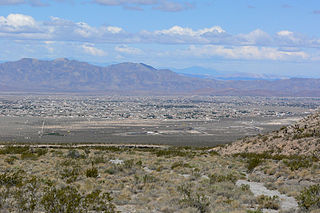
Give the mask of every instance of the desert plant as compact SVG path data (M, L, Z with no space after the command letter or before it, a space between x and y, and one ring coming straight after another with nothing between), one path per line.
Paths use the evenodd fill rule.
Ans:
M178 167L187 168L193 168L189 165L191 164L185 163L182 162L184 161L177 161L179 162L174 162L171 167L171 169L174 169Z
M15 156L10 156L6 158L5 157L4 161L11 165L13 165L15 160L19 159Z
M94 166L93 161L92 164L91 168L86 170L86 177L91 177L95 178L98 177L98 169L95 167Z
M192 191L191 185L185 184L178 186L178 192L180 192L181 193L183 197L180 201L180 204L186 207L191 207L195 208L201 213L203 213L208 212L210 203L208 199L204 194L194 193Z
M31 177L24 182L22 187L17 188L14 192L14 197L16 201L18 209L21 211L28 212L34 212L39 203L39 199L37 194L39 190L40 186L40 182L38 178L34 177Z
M45 211L55 213L60 213L62 212L67 213L80 212L84 212L81 207L82 202L81 201L82 197L81 195L75 187L69 186L58 188L55 186L50 186L52 187L47 187L44 192L44 194L41 200L41 204L42 204L45 210Z
M64 168L60 173L60 175L62 179L66 179L67 184L68 183L71 183L77 180L77 179L80 174L80 167L76 166L75 167L69 168Z
M29 151L29 146L5 146L4 148L0 149L0 154L21 154Z
M297 170L301 168L308 168L312 166L312 164L311 160L307 159L303 159L299 158L298 159L290 160L284 160L283 163L291 169L291 171Z
M89 210L93 210L96 212L112 213L115 212L115 206L112 202L113 199L109 193L106 192L102 194L100 190L96 190L91 193L85 196L84 201L84 206L87 211Z
M20 170L12 172L6 172L2 174L0 174L0 186L2 185L8 187L18 186L22 185L23 179L22 175L20 175L24 172Z
M300 193L297 198L299 206L303 209L305 209L309 210L315 208L315 209L320 208L320 184L316 184L318 185L313 185L309 187L307 187L303 190Z
M280 208L280 204L279 197L277 196L272 196L272 197L264 195L261 195L257 197L257 201L259 205L260 208L273 209L278 210Z
M21 160L37 160L38 159L38 155L35 154L30 152L25 152L21 154Z
M72 149L68 151L67 157L74 159L78 159L82 158L82 159L86 158L86 156L82 154L81 155L79 151L75 149Z
M234 183L236 182L238 178L234 175L233 174L223 175L217 174L213 174L209 176L210 180L210 182L211 184L223 182L230 182Z

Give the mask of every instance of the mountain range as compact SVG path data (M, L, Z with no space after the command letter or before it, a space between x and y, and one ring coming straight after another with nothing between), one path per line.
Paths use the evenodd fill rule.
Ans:
M195 75L187 76L185 74L177 73L167 69L156 69L148 65L141 63L123 63L111 65L105 67L88 64L89 63L63 58L52 60L41 60L25 58L17 61L0 63L0 90L7 92L35 92L58 93L68 92L77 93L102 94L143 95L229 95L272 96L307 96L320 97L320 79L295 78L291 79L265 80L221 80L209 78L202 78Z

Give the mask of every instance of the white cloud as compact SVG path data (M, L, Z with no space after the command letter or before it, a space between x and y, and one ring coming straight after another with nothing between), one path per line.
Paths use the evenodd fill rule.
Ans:
M158 44L187 45L193 45L198 48L188 52L194 51L194 55L203 57L212 56L218 56L235 59L248 59L289 60L296 58L298 60L307 60L311 58L307 53L317 52L320 47L320 38L309 38L303 35L286 30L280 31L272 36L260 29L247 33L231 35L220 26L216 26L199 29L195 29L176 25L167 29L163 29L152 31L141 31L137 33L130 33L119 27L115 26L104 26L96 27L84 22L75 22L56 17L52 17L47 21L39 21L30 16L22 14L10 14L6 17L0 15L0 38L7 40L37 41L44 42L48 41L53 42L76 42L83 43L82 49L86 51L88 54L100 56L107 54L104 51L94 47L94 44L114 44L118 45L114 49L117 53L137 55L143 54L143 50L127 45L134 44Z
M115 51L116 51L120 53L124 53L132 55L138 55L143 53L143 51L141 49L127 46L128 45L119 45L121 46L117 46L115 47Z
M280 36L292 36L293 34L293 32L285 30L277 32L277 35Z
M182 51L178 51L178 54L182 56L190 56L203 58L220 57L231 59L235 59L258 60L287 60L308 59L310 56L306 53L302 51L290 51L278 50L277 48L267 47L245 46L232 47L228 47L217 45L202 45L200 46L192 45L187 49Z
M36 22L33 18L33 17L21 14L10 14L6 17L0 16L0 32L9 32L7 33L14 32L27 32L34 31L32 32L38 31L38 26Z
M119 27L112 26L108 26L107 29L108 31L114 34L117 34L123 31L123 29Z
M221 33L225 33L225 31L219 26L215 26L210 28L206 28L194 31L193 29L189 28L184 28L180 26L173 26L172 28L163 30L155 31L155 34L166 35L171 35L190 36L201 36L207 33L217 33L217 34Z
M107 53L102 50L95 47L91 44L84 44L81 46L84 51L89 54L96 56L105 56L106 54Z

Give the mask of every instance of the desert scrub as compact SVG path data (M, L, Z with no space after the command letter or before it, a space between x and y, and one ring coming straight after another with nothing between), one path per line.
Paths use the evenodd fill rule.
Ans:
M10 154L21 154L29 151L29 146L5 146L4 148L0 149L0 154L5 154L3 155Z
M86 177L88 177L97 178L99 174L98 175L98 170L95 166L94 168L94 164L92 161L92 165L91 168L87 169L85 173L86 173Z
M303 190L302 190L297 198L298 202L300 208L308 210L316 209L320 209L320 184L316 184L318 185L313 185L309 187L307 187Z
M4 161L11 165L12 165L15 163L13 162L19 159L15 156L10 156L6 158L5 157Z
M75 166L75 167L68 168L64 168L60 173L61 178L67 181L66 182L66 183L70 183L75 182L78 178L79 174L80 176L80 171L81 171L79 166Z
M22 179L22 174L24 174L24 172L23 170L20 170L16 171L10 171L0 174L0 186L11 187L15 186L19 186L22 185L23 177Z
M191 185L187 184L183 184L183 185L178 186L178 192L180 192L182 196L182 199L178 202L184 207L190 207L195 208L201 213L205 213L209 211L209 207L210 203L208 197L207 198L204 194L196 193L193 192L192 189Z
M195 156L195 153L189 150L186 150L182 148L170 147L172 148L156 150L154 152L158 158L159 157L163 156L166 157L187 157L191 158Z
M86 157L86 155L85 154L81 154L78 150L74 149L70 149L68 152L67 157L74 159L85 159Z
M225 182L230 182L234 183L238 180L237 176L236 176L232 174L223 175L217 174L213 174L209 176L210 182L211 184Z
M179 167L186 168L192 168L190 164L186 163L183 163L183 161L177 161L179 162L175 162L171 165L171 169L174 169Z
M81 194L75 187L71 186L67 186L59 188L55 186L51 186L46 188L43 196L41 200L41 203L47 212L58 213L62 212L67 213L79 212L80 213L85 212L89 212L93 211L111 213L115 212L115 207L112 202L112 198L109 193L103 193L99 190L94 191L87 195Z
M290 168L291 171L293 171L297 170L301 168L308 168L312 166L312 161L309 159L305 159L297 158L299 159L287 160L283 160L283 162L286 166Z
M21 160L38 160L38 155L35 154L31 152L25 152L21 154Z
M261 195L257 197L257 203L259 204L259 208L264 209L262 208L271 209L278 210L280 208L280 204L279 197L277 196L272 196L272 197L264 195Z

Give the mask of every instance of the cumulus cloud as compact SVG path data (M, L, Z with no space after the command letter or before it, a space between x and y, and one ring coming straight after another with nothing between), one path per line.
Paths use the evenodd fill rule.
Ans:
M0 16L0 32L11 33L16 33L23 32L28 33L33 32L37 32L41 29L38 28L38 24L34 19L33 17L21 14L10 14L6 17Z
M119 45L121 46L117 46L115 47L115 51L116 51L120 53L123 53L133 55L138 55L143 53L143 51L142 50L138 48L130 47L127 45Z
M177 12L186 10L194 8L194 4L191 3L187 1L166 0L92 0L93 3L101 5L110 6L121 6L125 9L142 10L141 6L152 6L152 9L157 10L159 10L169 12Z
M268 47L245 46L231 47L227 47L219 45L204 45L200 46L192 45L187 49L179 52L180 55L197 57L204 58L217 57L221 57L231 59L235 59L258 60L289 60L306 59L310 57L308 54L302 51L290 51L280 50L276 48Z
M89 44L84 44L81 46L84 51L89 54L95 56L105 56L106 54L107 53L102 50L95 47L93 46L95 45Z
M142 30L136 33L131 33L117 26L104 26L96 27L84 22L75 22L57 17L52 17L46 21L39 21L30 16L22 14L10 14L6 17L0 15L0 39L10 40L28 40L46 42L46 41L57 42L79 42L84 44L82 47L88 54L101 56L107 54L97 48L92 44L116 44L114 51L121 54L133 54L131 55L143 54L143 50L128 46L131 44L162 44L185 45L193 45L196 47L203 46L198 51L197 47L194 52L203 57L214 55L229 58L263 59L278 60L285 60L288 58L307 59L310 57L305 53L305 49L312 48L315 50L320 48L320 38L310 38L301 34L287 30L283 30L273 34L269 34L258 28L252 32L232 35L220 26L215 26L199 29L195 29L176 25L170 28L151 31Z

